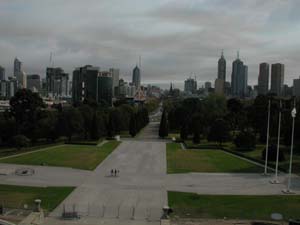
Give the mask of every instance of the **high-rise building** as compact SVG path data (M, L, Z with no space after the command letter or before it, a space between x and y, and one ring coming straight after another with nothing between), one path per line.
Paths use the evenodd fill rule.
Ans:
M223 51L222 51L220 59L218 61L218 79L223 79L225 83L226 79L226 61L224 57Z
M111 68L110 67L109 71L112 75L112 85L113 95L115 98L116 94L119 84L119 69Z
M59 68L52 68L48 67L46 70L46 75L47 91L47 95L50 97L55 97L53 98L59 97L63 97L68 96L68 84L69 76L68 74L64 72L64 70L58 67Z
M113 86L112 76L110 72L100 72L99 67L94 67L90 65L86 65L86 66L78 68L73 71L72 92L72 96L73 102L80 102L84 100L90 100L94 101L98 103L103 103L104 100L108 105L112 105L112 84Z
M0 80L0 97L6 97L7 95L7 85L8 81L2 80Z
M17 77L20 72L21 74L22 68L22 63L19 59L18 61L18 58L15 58L14 61L14 76Z
M133 85L137 88L139 88L141 84L141 79L140 70L138 66L136 66L133 70L132 81Z
M205 82L205 87L206 91L207 91L212 88L212 83L210 82Z
M218 77L215 81L215 93L219 95L224 95L224 91L225 83L223 79L219 78Z
M297 97L300 97L300 76L299 79L294 79L293 82L293 95Z
M16 80L17 78L17 84L18 88L27 88L27 76L25 72L24 71L20 71L22 72L17 73Z
M38 74L35 74L31 75L27 75L27 89L29 89L34 92L40 92L41 88L41 80L39 75Z
M275 94L278 96L282 96L283 92L284 78L284 65L280 63L275 63L277 64L272 64L271 71L271 88L270 92L273 94Z
M17 91L18 87L18 82L16 78L14 77L10 77L8 78L7 89L7 97L10 98L14 96Z
M187 93L193 94L194 93L197 91L197 82L196 80L192 78L187 78L189 79L185 80L184 85L184 91Z
M259 66L258 86L257 89L259 95L266 95L268 93L269 87L269 64L267 63L261 63Z
M239 58L239 53L237 59L233 62L232 67L231 87L232 95L234 96L241 97L245 97L247 93L248 79L248 67L244 65L243 60L242 62Z
M4 68L0 66L0 81L3 80L5 80L5 69Z
M85 65L87 66L77 68L73 71L72 90L72 94L73 102L80 102L86 99L97 101L97 79L99 71L99 67L94 67L90 65Z
M110 106L112 105L113 89L113 80L111 72L99 72L98 79L98 84L97 89L98 89L97 93L98 93L97 100L98 101L96 102L103 103L106 105Z

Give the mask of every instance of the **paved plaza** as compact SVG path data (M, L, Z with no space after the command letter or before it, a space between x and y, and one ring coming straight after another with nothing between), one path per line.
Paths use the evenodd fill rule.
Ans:
M7 175L0 175L0 184L7 184L37 186L73 186L77 187L50 215L45 224L150 224L159 224L163 206L167 204L167 190L189 192L204 194L266 195L281 194L286 185L286 175L281 174L279 179L282 183L274 185L269 183L270 177L265 177L258 174L228 173L208 173L166 174L166 146L165 142L157 138L159 123L151 122L136 139L124 139L116 150L111 154L93 171L89 171L67 168L39 166L31 166L4 164L0 164L0 171L7 171ZM63 221L59 219L63 210L72 211L74 207L82 217L79 221ZM32 176L18 176L11 172L18 168L33 168L35 172ZM300 180L298 176L293 176L293 190L300 195ZM110 169L116 169L120 171L117 177L111 176Z

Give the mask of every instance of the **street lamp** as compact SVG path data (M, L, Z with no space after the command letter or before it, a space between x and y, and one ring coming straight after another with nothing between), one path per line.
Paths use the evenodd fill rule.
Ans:
M278 132L277 148L276 161L275 176L274 180L271 180L270 183L275 184L279 184L280 182L278 180L278 166L279 158L280 142L281 126L281 122L282 106L282 100L280 99L279 119Z
M291 145L290 155L289 170L288 181L287 185L287 189L283 190L283 193L289 194L293 194L294 193L290 190L291 182L291 177L292 167L293 153L294 137L295 120L297 112L296 109L296 98L294 98L294 105L293 109L291 113L292 119L292 128Z
M269 99L268 104L268 115L267 130L267 135L266 146L265 163L265 167L263 175L268 175L267 170L268 162L268 158L269 142L269 133L270 123L270 119L271 99Z

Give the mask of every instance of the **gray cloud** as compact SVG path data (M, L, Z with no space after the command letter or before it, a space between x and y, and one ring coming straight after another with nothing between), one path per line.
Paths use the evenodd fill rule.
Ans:
M224 49L227 62L227 78L230 79L231 65L236 56L236 51L240 50L241 59L249 66L249 83L255 84L257 80L258 64L264 61L271 63L282 62L286 64L286 83L291 84L292 79L298 76L300 20L298 11L300 2L296 0L204 0L200 1L192 0L157 0L153 1L123 0L68 0L64 1L58 0L1 0L0 5L0 64L6 67L7 71L11 73L13 57L18 56L24 63L24 68L27 73L39 73L44 75L46 66L48 66L50 52L54 52L55 65L63 67L66 71L71 73L74 68L86 64L91 64L106 68L113 66L121 68L121 73L129 80L132 70L141 54L143 59L143 80L148 81L166 81L183 80L192 73L197 75L198 80L214 80L217 72L216 64L222 48Z

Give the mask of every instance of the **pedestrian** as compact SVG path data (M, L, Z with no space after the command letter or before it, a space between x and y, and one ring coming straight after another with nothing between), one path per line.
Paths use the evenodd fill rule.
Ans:
M114 172L115 176L117 175L117 171L116 168Z
M112 168L111 170L111 175L112 177L114 172Z

